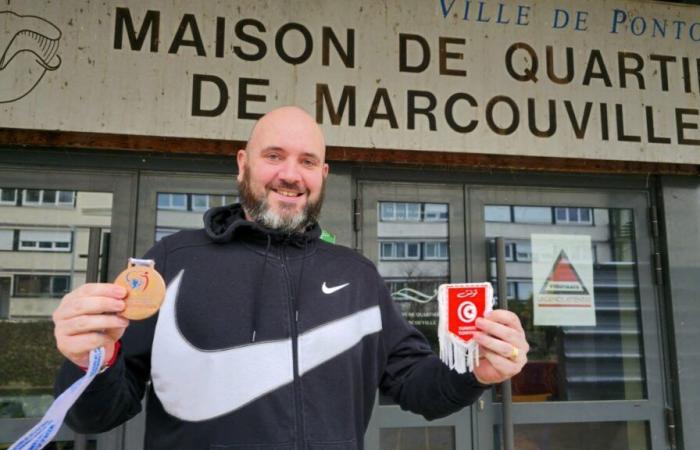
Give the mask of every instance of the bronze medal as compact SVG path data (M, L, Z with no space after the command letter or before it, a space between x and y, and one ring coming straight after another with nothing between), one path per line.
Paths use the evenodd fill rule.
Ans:
M116 277L114 283L123 287L127 290L127 295L124 299L126 306L121 315L130 320L140 320L148 318L157 312L163 301L166 288L165 283L162 277L154 268L155 264L154 260L142 260L130 258L128 267Z

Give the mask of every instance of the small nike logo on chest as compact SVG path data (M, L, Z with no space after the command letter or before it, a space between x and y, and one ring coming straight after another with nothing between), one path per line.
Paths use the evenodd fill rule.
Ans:
M332 287L328 287L325 282L324 282L321 289L324 294L331 294L336 292L348 286L351 283L347 283L340 285Z

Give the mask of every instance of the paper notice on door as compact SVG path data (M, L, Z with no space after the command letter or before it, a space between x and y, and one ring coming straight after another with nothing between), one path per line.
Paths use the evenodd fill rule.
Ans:
M531 234L534 324L538 326L596 326L593 278L593 260L590 236L579 235Z

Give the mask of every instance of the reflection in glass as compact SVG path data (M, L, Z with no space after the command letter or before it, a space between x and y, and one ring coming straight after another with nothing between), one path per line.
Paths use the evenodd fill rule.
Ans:
M590 449L613 450L650 450L648 426L646 422L593 422L589 423L533 424L514 425L514 447L520 450L536 450L545 449L568 450L586 450ZM501 448L501 427L496 425L494 436L494 448Z
M492 240L499 235L506 239L506 267L509 303L509 308L518 314L524 326L531 349L528 363L520 374L512 380L514 401L610 400L641 399L646 397L644 372L633 214L632 210L573 207L512 206L507 207L530 219L526 224L518 222L518 214L514 214L512 221L486 222L490 279L496 286L495 247ZM533 295L532 272L530 236L534 234L580 235L590 236L593 253L593 287L596 321L596 326L535 326L533 322ZM534 223L536 218L555 217L556 223Z
M234 203L238 201L238 197L233 195L209 194L181 193L161 192L157 194L156 228L155 233L155 241L158 241L164 237L184 229L195 229L202 228L203 224L202 220L203 214L206 210L212 207L222 206Z
M55 441L47 444L44 448L44 450L75 450L75 443L71 441ZM97 446L97 440L87 440L85 450L96 450ZM9 443L6 444L0 443L0 450L5 450L9 448Z
M106 235L111 228L112 193L46 189L22 189L3 186L0 208L0 419L42 416L52 399L53 378L62 358L55 348L51 315L63 296L73 288L85 283L89 227L100 227Z
M455 449L454 427L437 427L417 427L383 428L380 429L380 450L392 450L396 449L405 450L451 450Z
M378 268L400 310L406 319L425 335L434 349L438 349L437 330L438 311L437 304L437 290L439 285L449 281L449 265L448 204L440 203L380 201L377 206L379 219L377 223L379 259Z

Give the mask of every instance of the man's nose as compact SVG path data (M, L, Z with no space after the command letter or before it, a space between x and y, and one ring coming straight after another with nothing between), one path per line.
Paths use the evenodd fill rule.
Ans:
M291 160L287 160L284 164L278 174L279 178L289 183L296 183L300 182L302 178L300 168L298 162Z

